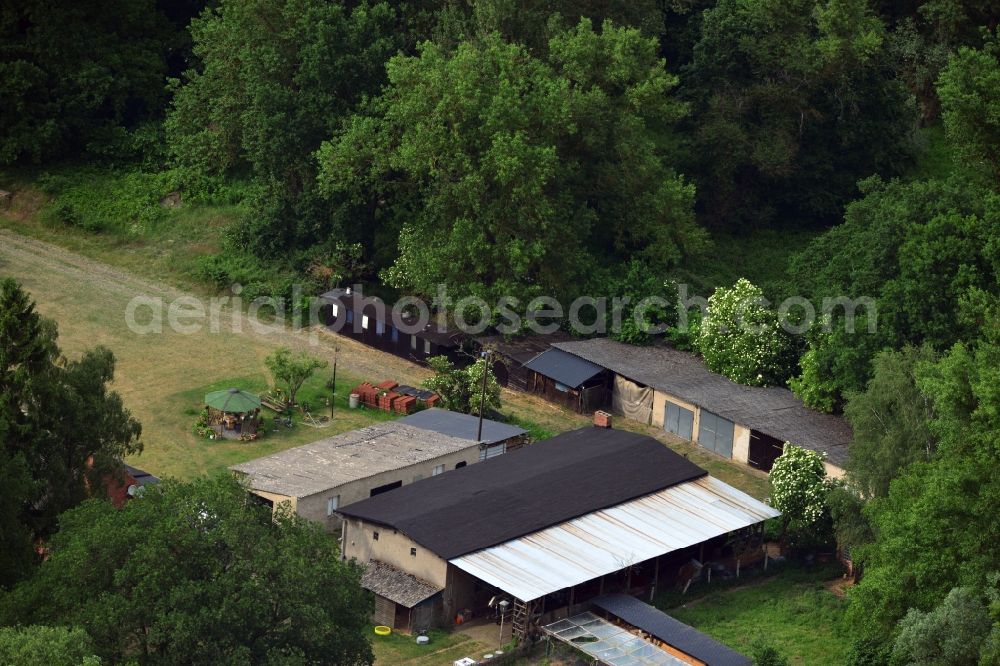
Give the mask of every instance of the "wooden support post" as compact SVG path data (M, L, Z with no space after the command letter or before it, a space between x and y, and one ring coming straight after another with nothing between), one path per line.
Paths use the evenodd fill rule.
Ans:
M659 562L660 558L658 556L654 561L654 580L653 585L650 592L650 601L652 601L655 595L658 586L659 566Z

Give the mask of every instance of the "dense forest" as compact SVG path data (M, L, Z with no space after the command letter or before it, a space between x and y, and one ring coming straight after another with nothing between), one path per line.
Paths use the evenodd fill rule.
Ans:
M708 319L681 329L676 306L655 313L671 343L701 353L712 368L744 383L787 385L812 408L844 414L855 430L847 483L831 489L827 510L838 538L864 566L864 578L851 595L855 663L1000 663L1000 273L1000 6L989 0L600 0L230 1L86 0L60 4L23 0L0 8L0 163L59 189L64 166L114 174L116 188L66 200L54 213L63 224L108 234L111 217L91 212L118 205L135 226L157 222L129 212L130 202L177 192L186 203L232 203L240 214L222 233L220 249L195 267L200 279L222 288L239 281L249 294L289 295L291 283L306 283L313 292L357 281L382 294L432 297L442 284L454 298L472 295L487 299L667 294L678 283L689 283L716 305ZM726 302L755 300L759 321L772 322L776 303L791 295L810 300L869 297L875 305L849 328L846 309L835 309L795 336L772 326L741 337L726 332ZM706 276L758 236L777 242L807 231L811 240L765 283L715 284ZM94 356L44 381L103 383L114 362ZM16 353L0 355L0 387L21 381ZM118 447L131 447L133 424L119 415ZM616 333L626 342L650 342L641 326ZM25 483L48 488L42 471L27 473ZM9 286L11 311L28 307ZM46 496L60 510L73 502ZM20 418L3 403L8 422ZM40 348L39 364L55 352Z

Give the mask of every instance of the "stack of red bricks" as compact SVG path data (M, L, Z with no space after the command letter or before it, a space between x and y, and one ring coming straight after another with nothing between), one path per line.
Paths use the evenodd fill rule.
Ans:
M361 403L371 407L378 407L378 389L368 382L364 382L352 390L352 393L360 395Z
M359 395L362 403L368 406L407 415L416 409L418 401L416 397L399 393L394 390L399 384L391 380L387 380L375 385L365 382L355 388L352 392ZM434 394L423 402L428 407L433 406L440 400L440 396Z

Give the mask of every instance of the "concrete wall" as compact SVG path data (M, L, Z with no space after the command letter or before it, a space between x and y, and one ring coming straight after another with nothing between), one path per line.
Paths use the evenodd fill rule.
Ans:
M845 477L846 473L842 468L831 462L825 461L824 465L827 475L832 478L839 479Z
M405 535L391 528L354 519L346 519L343 525L343 553L345 558L352 559L364 564L374 559L390 564L405 572L441 587L447 584L448 562L415 542ZM411 554L411 549L415 549L415 554ZM377 531L378 539L373 538Z
M699 406L678 398L674 395L654 389L652 420L653 425L664 428L664 414L667 401L693 412L692 441L697 444L699 434L701 410ZM734 423L734 430L733 453L732 459L740 462L747 463L749 459L749 448L751 429L738 423Z
M464 462L468 465L479 461L479 445L471 442L470 446L459 451L406 467L381 473L302 498L295 499L262 491L252 490L256 495L272 500L277 507L278 501L290 501L293 507L300 516L324 526L328 532L337 532L341 526L341 518L337 515L327 516L328 499L339 495L339 507L368 498L372 489L401 480L404 485L432 476L435 466L443 464L446 472L454 469L457 464Z
M734 438L732 459L744 463L748 463L749 459L749 448L751 429L736 423L734 426Z

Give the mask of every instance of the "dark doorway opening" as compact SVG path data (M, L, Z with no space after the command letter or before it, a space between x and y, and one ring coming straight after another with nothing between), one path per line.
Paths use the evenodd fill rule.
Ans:
M750 466L768 472L771 470L774 462L783 452L784 441L755 430L751 430L748 455L748 462Z

